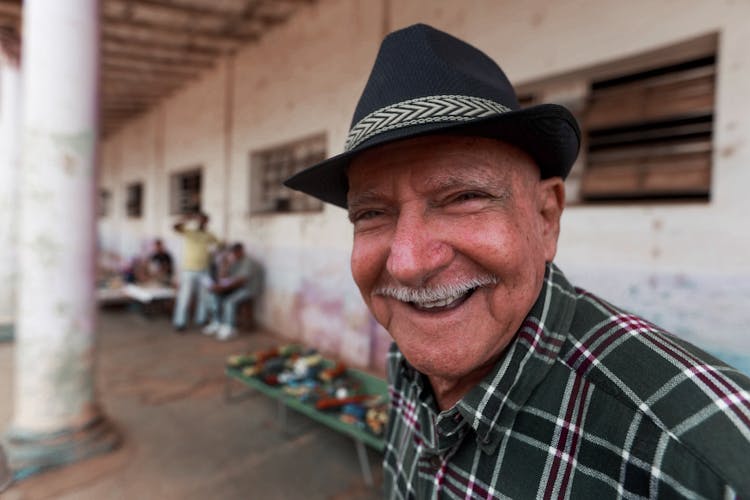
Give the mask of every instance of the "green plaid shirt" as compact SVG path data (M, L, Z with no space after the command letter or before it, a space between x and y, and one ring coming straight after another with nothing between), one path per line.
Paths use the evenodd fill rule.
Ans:
M640 318L620 310L582 290L572 287L555 265L549 265L538 301L493 371L450 410L439 412L427 380L410 366L394 344L388 358L389 383L392 401L384 462L385 496L397 499L459 498L463 499L512 498L750 498L750 378Z

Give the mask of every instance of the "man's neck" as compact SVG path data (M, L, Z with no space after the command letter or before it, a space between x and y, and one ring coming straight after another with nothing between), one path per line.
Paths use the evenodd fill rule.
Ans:
M482 367L469 375L458 379L446 378L431 376L426 376L429 380L440 411L444 411L449 409L455 405L460 399L474 387L479 384L484 377L493 369L494 363Z

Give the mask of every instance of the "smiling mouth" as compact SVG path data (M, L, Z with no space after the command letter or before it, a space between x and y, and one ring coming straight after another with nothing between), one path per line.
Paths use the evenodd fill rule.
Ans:
M435 313L445 311L456 308L465 302L477 289L477 286L461 293L437 300L431 301L414 301L408 302L408 304L419 311Z

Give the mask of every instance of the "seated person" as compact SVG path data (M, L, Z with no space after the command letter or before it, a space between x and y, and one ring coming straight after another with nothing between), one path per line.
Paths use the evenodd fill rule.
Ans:
M134 284L146 282L148 279L148 269L145 264L144 259L138 256L134 256L129 259L121 270L121 275L124 282L130 284Z
M262 279L262 270L259 264L246 254L242 243L234 243L227 257L226 274L215 281L208 287L210 294L209 305L212 321L202 330L205 335L217 335L218 340L227 340L236 336L235 321L236 309L240 302L259 295Z
M148 271L150 280L166 285L171 285L173 276L173 260L171 255L165 248L161 239L154 240L154 248L148 259Z

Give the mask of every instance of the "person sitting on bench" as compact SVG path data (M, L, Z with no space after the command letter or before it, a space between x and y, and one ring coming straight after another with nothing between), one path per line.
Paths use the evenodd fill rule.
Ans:
M218 340L228 340L236 336L235 321L237 306L243 301L257 296L260 290L262 275L262 270L259 264L246 254L242 243L234 243L227 257L229 261L226 275L211 283L208 287L210 293L209 302L209 312L213 320L202 330L205 335L216 335Z

